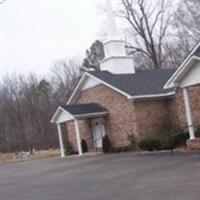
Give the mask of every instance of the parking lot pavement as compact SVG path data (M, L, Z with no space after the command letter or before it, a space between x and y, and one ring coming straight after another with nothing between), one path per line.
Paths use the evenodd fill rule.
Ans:
M103 155L95 157L62 159L58 158L48 159L21 163L9 164L4 164L0 166L0 199L3 200L147 200L196 200L200 199L200 153L177 153L173 156L167 153L162 153L143 155L135 155L132 153L116 154Z

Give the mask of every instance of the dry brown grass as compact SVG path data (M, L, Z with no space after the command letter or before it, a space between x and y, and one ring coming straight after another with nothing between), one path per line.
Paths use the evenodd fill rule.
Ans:
M59 156L60 154L59 149L50 149L46 150L42 150L34 152L34 154L33 155L19 156L18 157L14 154L16 153L1 153L0 151L0 163L1 163L18 162L34 160L46 158Z

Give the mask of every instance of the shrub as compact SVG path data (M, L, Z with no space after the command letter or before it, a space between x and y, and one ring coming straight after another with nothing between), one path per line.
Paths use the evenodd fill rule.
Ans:
M186 143L186 141L189 137L189 133L187 132L182 132L184 131L180 132L176 134L172 135L172 137L174 144L176 147L185 145Z
M130 146L122 146L118 147L111 147L110 152L115 153L125 152L129 152L130 150Z
M86 142L83 138L81 141L82 152L84 153L88 152L88 147Z
M149 151L158 150L166 150L170 149L170 150L174 149L175 145L173 138L172 139L171 135L163 134L158 134L156 135L152 135L145 138L140 141L139 144L140 149Z
M151 151L160 149L159 146L160 148L161 144L159 140L158 139L158 138L152 136L148 136L150 137L147 137L143 139L139 142L139 147L143 150Z
M65 155L69 155L73 154L73 150L71 145L69 141L68 141L64 144L65 154Z
M163 135L159 135L159 137L158 137L161 143L160 150L173 150L175 147L175 143L173 138L171 134L161 134Z
M186 140L189 139L189 135L188 131L179 131L181 132L177 133L172 136L175 144L177 146L181 146L186 144ZM195 129L195 135L196 137L200 137L200 126L196 126Z
M175 134L157 134L149 136L139 141L139 148L143 150L153 151L154 150L165 150L169 149L172 150L176 147L178 147L182 146L186 144L186 141L189 137L189 133L185 131L181 131ZM198 133L200 136L200 127L197 127L195 133L197 137Z
M103 152L106 153L110 152L112 147L109 137L106 135L103 137Z
M200 137L200 126L199 124L196 128L195 135L196 137Z
M128 135L128 139L130 143L129 148L129 150L133 151L137 150L138 146L135 136L132 134L133 135Z

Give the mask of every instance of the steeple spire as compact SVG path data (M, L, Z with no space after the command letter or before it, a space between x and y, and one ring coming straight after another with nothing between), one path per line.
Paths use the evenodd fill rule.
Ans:
M111 1L110 0L106 0L107 4L107 19L108 37L109 39L113 39L118 37L118 33L114 14L112 7Z
M112 7L111 0L106 0L107 10L107 21L106 19L107 25L107 32L108 36L106 42L104 43L104 47L105 57L100 66L101 70L106 70L111 72L112 73L116 74L131 73L135 73L135 71L132 57L126 55L125 41L121 39L118 33L114 14Z

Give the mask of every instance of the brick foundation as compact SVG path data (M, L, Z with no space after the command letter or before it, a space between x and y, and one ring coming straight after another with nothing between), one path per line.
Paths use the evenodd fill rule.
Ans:
M187 148L190 150L200 150L200 138L195 138L197 139L187 140L186 145L187 143Z

